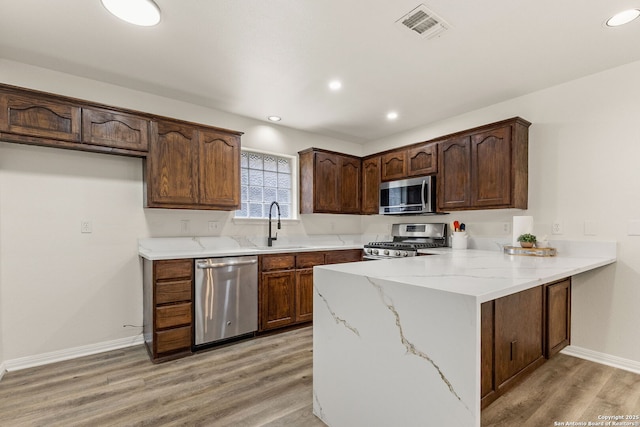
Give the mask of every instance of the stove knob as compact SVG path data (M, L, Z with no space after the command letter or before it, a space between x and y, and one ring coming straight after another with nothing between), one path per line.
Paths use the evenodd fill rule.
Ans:
M395 251L395 256L399 256L397 257L401 256L401 251Z
M372 250L369 248L365 248L364 250L366 254L371 254Z
M407 251L403 251L402 256L404 257L408 257L408 255L409 255Z
M389 255L389 250L385 249L383 253L385 254L383 255Z
M378 254L379 251L377 249L373 249L372 253L375 255L379 255Z

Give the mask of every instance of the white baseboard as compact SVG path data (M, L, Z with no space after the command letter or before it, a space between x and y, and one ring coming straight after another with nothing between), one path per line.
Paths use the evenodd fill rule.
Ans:
M6 371L14 371L76 358L80 357L142 344L144 343L143 335L140 335L99 343L57 351L5 361L0 367L6 369ZM2 375L0 372L0 379Z
M567 346L560 352L564 354L584 359L609 366L640 374L640 362L611 355L575 346Z
M0 364L0 380L2 380L2 378L7 370L6 371L5 363L3 362L1 363Z

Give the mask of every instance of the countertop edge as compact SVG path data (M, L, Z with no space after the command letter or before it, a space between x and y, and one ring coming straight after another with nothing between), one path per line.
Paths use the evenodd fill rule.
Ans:
M237 248L232 250L224 249L219 250L213 249L203 249L200 251L189 250L181 251L153 251L140 248L138 252L139 256L150 261L176 259L187 259L210 258L237 256L260 255L286 253L295 253L358 249L363 249L363 244L354 244L352 245L346 244L344 245L310 246L288 247L282 247L274 246L270 248Z

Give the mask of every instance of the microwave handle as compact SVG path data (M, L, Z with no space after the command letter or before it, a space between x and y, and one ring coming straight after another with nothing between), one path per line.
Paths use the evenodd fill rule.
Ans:
M426 207L425 192L426 183L426 180L424 179L423 179L422 183L421 198L423 211Z

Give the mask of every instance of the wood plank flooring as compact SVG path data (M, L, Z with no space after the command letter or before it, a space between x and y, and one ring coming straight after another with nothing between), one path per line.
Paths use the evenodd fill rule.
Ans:
M240 343L157 365L150 363L143 345L20 371L6 373L0 384L0 426L225 426L312 427L325 425L312 415L312 331L310 327ZM620 414L640 414L640 376L564 355L557 355L522 383L482 412L482 426L553 426L554 421L597 421L597 415Z

